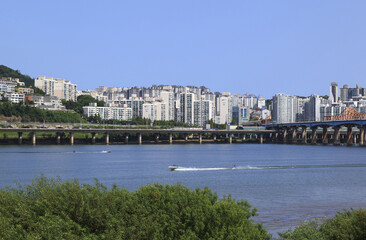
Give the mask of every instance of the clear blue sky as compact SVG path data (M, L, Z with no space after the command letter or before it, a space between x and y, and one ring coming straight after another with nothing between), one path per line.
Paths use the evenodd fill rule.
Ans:
M339 1L335 0L323 1L292 1L255 1L173 0L93 1L89 0L53 1L6 0L1 3L0 12L0 64L14 68L33 77L41 75L64 78L78 84L78 89L93 89L99 86L149 86L153 84L204 85L213 91L261 94L268 98L277 93L301 95L320 94L329 94L329 86L332 81L353 86L357 83L366 88L366 1Z

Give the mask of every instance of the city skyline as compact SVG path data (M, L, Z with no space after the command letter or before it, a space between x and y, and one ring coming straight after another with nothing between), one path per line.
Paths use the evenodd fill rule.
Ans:
M362 24L365 20L366 3L362 1L324 1L320 2L312 1L304 3L287 1L273 2L249 2L235 1L224 4L218 1L186 1L181 3L164 1L119 2L114 0L108 3L63 1L58 3L43 1L29 2L22 0L22 4L7 2L2 5L0 19L3 24L0 63L35 77L43 75L64 78L78 84L79 89L94 89L100 85L117 86L181 85L210 86L212 91L227 91L233 94L246 92L260 94L268 99L277 93L294 94L302 96L309 96L313 94L325 95L330 82L346 83L353 86L357 83L363 84L366 77L366 70L362 67L365 63L366 35Z

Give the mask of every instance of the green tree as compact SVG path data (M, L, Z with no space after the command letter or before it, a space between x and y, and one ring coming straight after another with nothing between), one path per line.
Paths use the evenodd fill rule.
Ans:
M33 80L30 76L22 74L21 73L19 70L14 70L10 68L3 65L0 65L0 77L4 77L19 78L20 81L25 83L26 88L27 87L31 87L34 86L34 78Z
M63 182L59 179L47 178L43 176L37 178L29 185L10 188L0 190L0 239L183 239L254 239L271 239L269 235L262 225L254 222L252 218L256 212L247 201L236 201L229 196L219 199L217 195L207 188L191 190L181 184L173 185L154 184L143 186L139 190L130 192L125 189L115 186L109 189L96 180L94 185L80 184L77 180Z
M304 223L296 227L292 230L287 231L282 233L279 233L280 239L293 240L307 239L310 240L342 240L347 239L358 240L362 240L366 239L366 209L359 209L357 210L351 209L349 210L344 210L343 212L339 212L332 218L319 222L315 221Z
M238 122L236 118L233 118L231 124L234 125L238 125Z
M83 109L81 109L85 106L87 106L91 103L97 103L97 106L104 106L105 102L96 100L96 99L89 95L79 95L76 102L74 101L67 101L63 99L62 102L62 104L67 108L65 109L73 110L78 113L81 114L83 114Z

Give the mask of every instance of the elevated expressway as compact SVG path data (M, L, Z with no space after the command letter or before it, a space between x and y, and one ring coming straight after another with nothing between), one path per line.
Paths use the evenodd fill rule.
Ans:
M173 134L178 134L183 135L185 140L187 141L189 136L195 136L198 140L199 144L203 142L203 137L211 137L214 142L217 136L222 135L227 135L228 139L228 143L232 143L232 135L241 136L245 136L252 135L259 139L262 144L264 139L271 139L276 130L260 128L256 129L230 130L218 130L212 129L206 130L189 128L167 129L132 129L128 128L114 129L74 129L52 128L0 128L0 133L15 132L18 134L18 143L23 144L23 133L28 132L31 136L31 142L34 146L37 142L36 133L56 133L56 144L60 144L61 140L61 135L68 135L69 143L73 146L74 142L74 133L88 133L92 135L91 141L92 145L96 140L96 134L104 134L105 144L110 144L110 134L122 134L125 138L125 143L128 143L130 134L137 134L137 143L142 144L144 135L154 135L155 141L158 142L161 134L169 135L169 143L173 143Z

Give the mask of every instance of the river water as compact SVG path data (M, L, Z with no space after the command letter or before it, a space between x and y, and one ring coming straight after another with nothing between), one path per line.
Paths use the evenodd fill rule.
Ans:
M109 146L97 145L55 146L0 146L0 189L7 185L14 186L14 181L25 185L42 173L48 177L60 177L64 180L77 179L82 183L93 183L96 178L109 187L114 184L134 191L143 185L157 182L173 184L180 182L192 189L207 186L221 196L231 194L234 199L245 199L257 209L260 215L256 218L272 233L285 230L307 220L333 216L335 212L343 209L366 207L366 148L359 147L311 146L264 144L175 144L171 145L113 145ZM169 171L168 166L174 164L179 165L178 171ZM103 150L111 150L111 153L103 153ZM231 169L235 163L237 169Z

